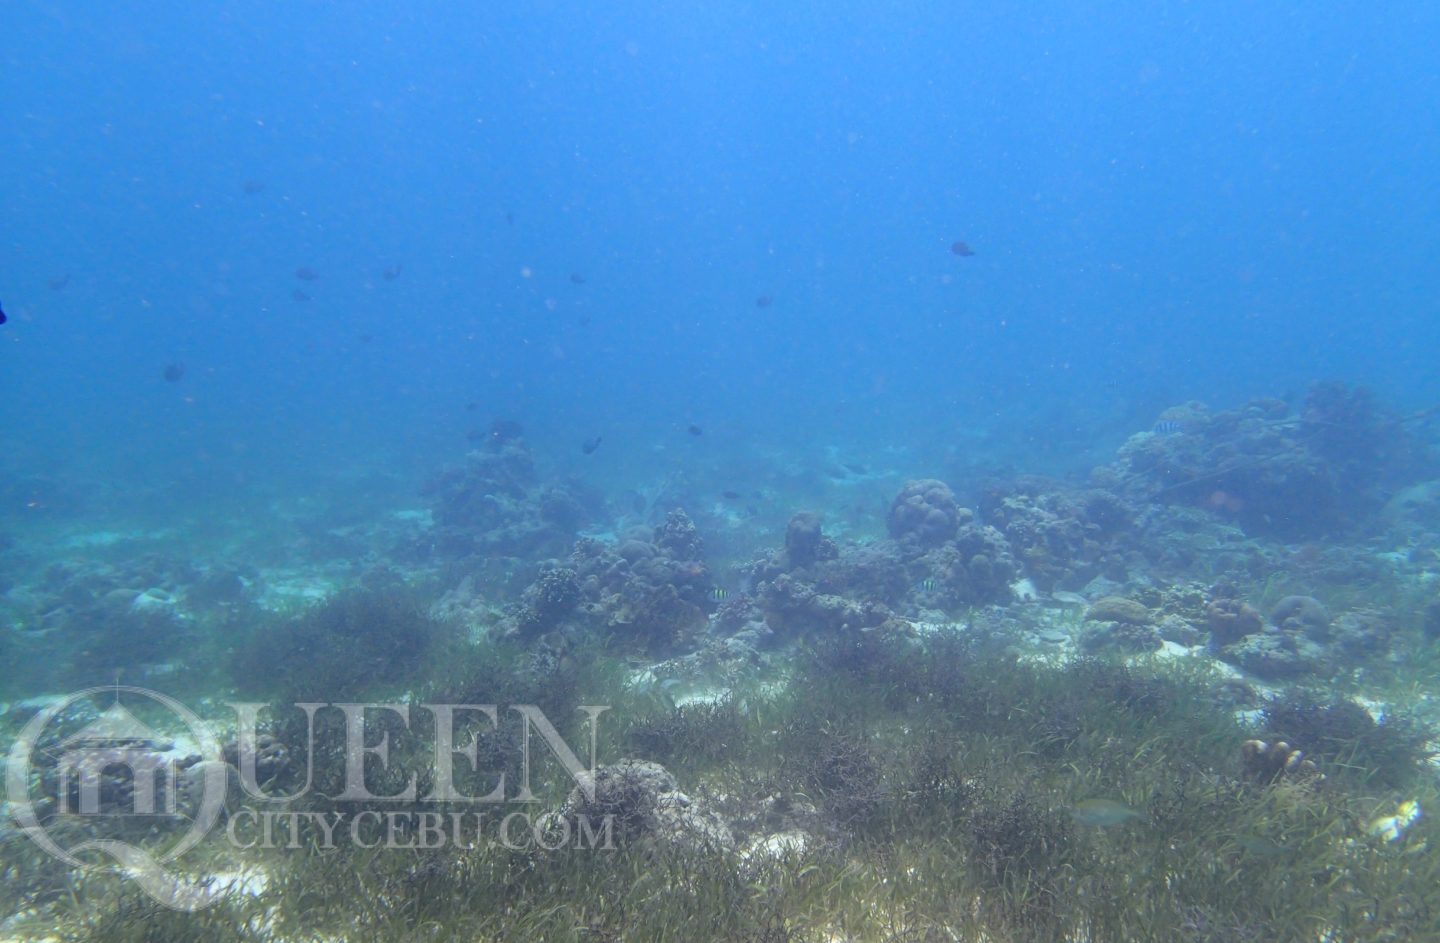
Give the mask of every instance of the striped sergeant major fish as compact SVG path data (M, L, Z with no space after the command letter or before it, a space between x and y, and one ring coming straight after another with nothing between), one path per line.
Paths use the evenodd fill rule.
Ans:
M1158 436L1167 436L1185 434L1190 431L1189 424L1181 420L1169 419L1161 419L1156 422L1152 428L1152 432Z

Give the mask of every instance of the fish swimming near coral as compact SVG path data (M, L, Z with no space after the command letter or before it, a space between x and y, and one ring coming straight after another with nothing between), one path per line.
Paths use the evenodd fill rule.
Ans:
M1186 434L1189 430L1188 424L1180 420L1170 419L1161 419L1156 422L1152 428L1153 435L1162 436L1168 436Z
M1094 827L1111 827L1121 825L1138 818L1143 818L1144 814L1115 800L1099 798L1092 798L1077 803L1071 810L1071 816L1077 824Z

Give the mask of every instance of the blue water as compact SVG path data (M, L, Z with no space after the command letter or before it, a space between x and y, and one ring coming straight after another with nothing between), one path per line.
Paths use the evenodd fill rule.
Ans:
M1436 402L1440 227L1440 9L1431 4L1078 3L399 3L117 2L79 5L12 0L3 10L0 296L11 319L0 331L5 476L42 482L5 491L7 518L43 509L44 480L103 481L105 508L131 501L201 514L229 499L310 489L326 475L391 474L398 492L467 448L465 434L499 416L521 422L543 463L613 487L693 460L742 487L767 460L804 463L829 449L919 475L970 462L1070 474L1102 461L1165 407L1194 397L1224 408L1257 396L1294 396L1323 376L1369 385L1400 411ZM178 384L160 375L175 360L187 371ZM578 444L599 434L604 445L587 458Z

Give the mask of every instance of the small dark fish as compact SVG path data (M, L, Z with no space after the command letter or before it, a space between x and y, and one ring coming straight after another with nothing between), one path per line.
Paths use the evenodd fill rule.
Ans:
M403 268L402 264L395 264L385 268L382 273L384 279L388 281L392 281L398 278L402 272Z
M772 296L768 295L761 295L755 299L755 307L763 309L768 308L772 306L774 300Z
M582 285L586 283L586 279L581 273L571 273L569 277L570 282L575 285Z
M255 195L264 191L266 186L263 182L255 180L246 180L242 186L243 192L247 195Z
M513 226L514 222L514 217L513 212L508 211L504 214L504 218L507 225Z
M180 362L174 362L169 364L164 368L162 376L165 381L171 383L177 383L183 379L186 371L185 365Z
M687 427L687 432L692 436L703 436L703 429L697 425L692 424Z
M721 492L721 495L724 499L732 501L738 500L742 498L742 495L738 492L731 490L726 490Z
M2 307L0 307L0 325L4 324L8 321L8 317L4 312Z
M363 333L357 338L361 344L369 344L374 339L374 335L369 333Z
M62 290L68 285L70 278L68 273L63 275L49 279L46 286L53 291L58 291Z
M863 475L867 474L867 468L863 465L852 463L844 463L843 467L848 471L856 475Z
M291 298L297 302L307 302L311 300L311 296L299 288L292 289Z
M960 257L972 257L976 253L963 241L957 241L951 244L950 250L953 254Z
M582 446L582 452L587 455L593 454L600 446L603 440L599 435L590 439L585 440Z
M318 279L319 275L313 268L306 266L301 266L294 271L295 277L304 281L314 281Z
M584 327L588 327L592 322L591 316L587 314L579 317L578 322L579 326Z
M471 402L467 403L465 408L467 412L475 412L478 408L478 402Z

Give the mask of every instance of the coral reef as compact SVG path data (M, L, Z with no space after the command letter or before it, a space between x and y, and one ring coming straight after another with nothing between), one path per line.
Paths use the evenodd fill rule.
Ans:
M948 485L936 479L921 479L908 482L892 503L886 522L891 538L913 542L922 547L936 547L953 538L959 526L973 516L969 511L961 509Z
M530 640L551 632L610 637L616 644L663 656L698 647L708 622L707 609L713 605L714 584L703 558L705 549L697 528L683 510L675 509L652 531L635 530L613 544L588 537L575 542L569 566L548 565L529 586L505 619L505 632Z
M1272 625L1284 631L1302 632L1318 640L1325 640L1330 635L1330 614L1324 605L1312 597L1293 595L1284 598L1277 603L1271 612L1270 620Z
M1086 634L1080 638L1081 648L1088 652L1096 652L1107 649L1127 653L1140 653L1158 651L1163 645L1164 640L1160 632L1154 625L1122 622L1089 623Z
M1166 411L1085 484L1030 476L904 480L905 470L844 462L821 486L845 499L819 503L803 468L726 481L736 469L702 462L604 506L576 483L542 479L517 424L500 420L475 434L476 450L429 484L430 508L367 535L336 525L343 513L307 511L285 567L339 557L342 590L303 610L278 611L325 581L267 569L230 550L192 561L147 551L106 563L76 551L48 569L23 537L0 547L4 614L12 620L2 657L28 663L56 645L78 669L160 673L181 647L243 698L538 705L569 739L577 703L614 703L596 752L616 758L577 788L545 759L534 779L544 841L603 829L618 846L600 859L542 848L411 849L406 855L294 855L271 870L260 907L279 938L451 939L929 939L1317 939L1338 934L1417 939L1440 905L1433 825L1417 811L1434 804L1433 731L1408 710L1433 712L1440 490L1407 421L1388 417L1363 390L1318 386L1298 409L1272 399L1217 413L1196 403ZM334 709L278 711L255 742L255 777L307 813L333 811L345 776L346 718ZM82 939L93 925L135 935L132 903L90 899L101 881L39 883L8 860L0 898ZM434 785L435 729L393 719L373 731L389 752L363 771L376 794ZM469 795L520 780L526 729L477 722L456 733L475 759L453 773ZM137 799L114 751L88 766L107 812ZM4 691L0 722L17 728L45 702ZM1377 804L1417 813L1376 840L1364 836ZM304 789L305 720L313 720L315 788ZM94 720L93 704L58 723L57 738ZM175 756L189 784L215 762ZM37 785L59 788L54 767L39 763ZM372 565L399 546L393 569ZM188 647L201 628L211 648Z
M1327 654L1323 646L1303 634L1271 628L1261 633L1247 636L1224 647L1219 654L1221 658L1260 678L1271 680L1296 679L1323 674L1327 671Z
M765 582L759 588L757 603L763 612L766 623L774 632L791 637L802 637L813 633L830 634L876 628L891 617L890 610L881 603L856 601L840 595L821 593L814 586L788 574L782 574L776 578Z
M947 607L1008 602L1012 596L1011 584L1020 574L1009 545L1000 531L992 526L968 523L961 527L952 541L912 563L912 568L917 564L928 572L940 574L940 581L944 589L942 601Z
M1008 484L991 483L979 508L985 519L1000 531L1023 565L1026 575L1042 590L1079 589L1098 576L1124 581L1129 569L1128 556L1136 513L1121 497L1100 488L1076 489L1058 482L1027 476Z
M839 554L833 541L823 535L820 515L810 512L801 511L792 516L787 525L785 537L786 564L788 568L801 568L810 566L818 561L833 559Z
M523 637L531 638L557 628L565 617L574 610L582 596L579 578L575 570L567 567L554 567L544 571L525 591L518 609L513 616L514 630Z
M597 503L576 484L540 480L532 454L517 432L489 436L481 448L468 453L461 464L443 468L424 485L420 493L431 500L432 528L420 538L421 555L455 559L477 556L552 557L566 551L591 513L586 505Z
M1212 643L1218 649L1264 631L1265 626L1264 617L1250 605L1239 599L1228 597L1213 599L1207 608L1206 612Z
M1268 625L1256 608L1233 596L1234 586L1217 586L1217 596L1207 604L1206 617L1210 632L1211 648L1219 657L1265 679L1297 679L1309 675L1323 676L1354 659L1382 655L1394 633L1393 621L1385 612L1369 609L1348 611L1333 620L1327 608L1317 598L1301 595L1285 596L1273 605Z
M1379 408L1367 390L1330 382L1314 385L1297 416L1279 400L1256 400L1239 409L1215 412L1196 402L1164 412L1156 431L1134 435L1120 450L1117 463L1097 475L1097 481L1133 499L1195 506L1239 523L1250 534L1302 539L1351 529L1387 499L1382 487L1418 474L1428 463L1402 423Z
M1105 596L1092 603L1085 614L1087 633L1081 640L1082 647L1089 651L1108 649L1134 653L1153 651L1161 647L1163 641L1153 613L1141 603L1120 596Z
M892 503L889 519L892 539L838 546L820 531L818 521L809 515L797 515L788 527L786 551L751 563L745 570L754 588L754 596L769 628L784 637L875 629L901 612L951 609L1009 601L1019 571L1004 536L995 528L973 522L973 512L957 506L948 487L932 479L908 483Z

